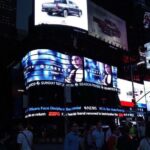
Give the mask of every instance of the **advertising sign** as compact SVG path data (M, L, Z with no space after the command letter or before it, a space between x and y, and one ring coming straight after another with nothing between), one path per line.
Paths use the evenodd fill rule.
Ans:
M78 55L67 55L53 50L47 49L36 49L27 53L27 54L22 60L22 64L24 73L25 85L27 90L31 87L43 85L55 85L68 87L79 86L91 86L99 88L108 90L117 91L117 67L93 60L89 58L77 56Z
M146 108L146 103L145 94L144 85L139 83L135 83L134 81L134 92L136 103L137 101L137 106L140 107Z
M98 38L115 46L121 48L125 50L128 50L127 37L126 29L126 25L125 21L120 18L116 16L104 9L91 2L89 4L89 33L90 35Z
M85 81L101 85L113 87L117 87L117 68L113 66L97 61L94 60L89 58L84 57L84 73Z
M150 111L150 81L144 81L145 97L147 106L147 111Z
M88 29L87 10L87 1L85 0L35 0L34 9L34 25L46 24L49 25L62 25L76 27L87 31Z
M136 105L141 108L146 108L146 103L145 98L144 94L145 96L144 85L142 84L133 82L133 85L131 81L121 79L117 79L117 82L119 91L118 95L120 100L120 102L122 106L133 107L134 105L134 103L132 101L133 97L134 99L135 97ZM134 91L133 93L133 89L134 87Z
M118 94L120 101L121 106L133 107L134 105L132 101L133 97L133 93L132 90L133 92L132 86L132 82L127 80L119 79L117 79L117 81L119 92Z
M81 82L83 79L83 67L82 63L83 61L81 57L77 56L71 56L67 55L48 49L38 49L30 52L23 58L22 63L22 64L24 68L24 75L26 84L27 84L33 81L53 81L70 83Z

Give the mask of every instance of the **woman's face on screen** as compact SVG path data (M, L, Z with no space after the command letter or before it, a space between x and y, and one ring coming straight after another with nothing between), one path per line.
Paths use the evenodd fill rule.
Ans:
M105 66L105 70L107 74L111 74L111 67L109 65L105 64L104 68Z
M72 56L72 64L73 64L75 68L80 68L82 65L82 59L78 56Z

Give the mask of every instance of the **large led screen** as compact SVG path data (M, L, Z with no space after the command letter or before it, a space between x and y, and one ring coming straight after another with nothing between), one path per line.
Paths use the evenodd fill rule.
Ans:
M95 60L84 57L84 77L86 82L88 82L97 84L101 85L108 86L116 88L117 86L117 68L113 66L100 62L96 61Z
M88 8L89 16L88 21L89 19L89 33L90 35L100 39L106 42L110 43L115 46L121 48L125 50L128 50L127 38L126 25L125 21L109 12L106 10L98 6L92 2L90 2Z
M22 64L24 72L25 83L26 89L29 89L30 87L42 85L49 85L70 86L68 87L77 86L91 86L107 90L117 91L117 67L109 65L108 64L96 61L89 58L77 56L75 55L67 55L53 50L47 49L37 49L29 52L22 60Z
M117 79L117 82L119 91L118 95L120 100L120 102L122 106L133 107L134 105L132 101L133 98L135 98L136 104L138 107L146 108L145 96L143 95L145 94L144 89L144 85L142 84L137 83L133 82L133 83L130 81L121 79ZM132 94L134 93L134 95ZM134 89L134 92L133 91Z
M144 85L143 84L135 83L134 81L134 90L135 94L134 92L136 102L138 107L146 108L146 103L145 94Z
M34 5L35 12L34 18L35 16L35 20L34 24L37 25L43 24L54 25L63 25L75 27L85 30L88 30L87 10L87 0L35 0L35 4Z
M119 79L117 79L117 83L119 91L118 94L121 106L131 107L135 106L134 105L132 101L133 97L133 91L132 93L133 89L132 86L132 82L127 80Z
M65 83L71 83L82 82L83 78L83 60L81 57L77 56L70 56L48 49L37 49L30 52L23 58L22 63L24 69L24 73L25 81L26 85L34 81L53 81Z
M147 111L150 111L150 81L144 81L144 83L145 95L147 107Z

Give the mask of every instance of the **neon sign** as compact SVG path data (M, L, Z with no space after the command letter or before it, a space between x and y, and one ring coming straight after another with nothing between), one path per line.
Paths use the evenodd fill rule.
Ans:
M48 116L60 116L62 114L59 112L54 111L52 112L48 112Z

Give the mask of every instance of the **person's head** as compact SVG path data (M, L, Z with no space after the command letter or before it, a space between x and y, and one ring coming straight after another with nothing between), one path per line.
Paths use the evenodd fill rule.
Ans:
M122 135L128 135L129 133L129 126L125 125L124 125L121 130Z
M117 126L113 126L111 129L111 132L116 135L120 134L119 133L119 128Z
M97 129L100 129L98 130L102 129L102 123L99 121L97 124Z
M91 127L90 125L89 131L91 132L97 128L95 127L97 126L93 125Z
M128 123L129 128L131 128L133 125L133 123L131 122Z
M22 122L20 123L19 123L17 127L19 131L23 131L26 127L26 125Z
M78 124L77 123L73 123L71 127L71 131L76 132L78 132Z
M111 74L111 66L107 64L105 64L104 67L104 69L107 74Z
M109 128L110 126L111 131L117 128L117 126L114 121L110 121L109 124Z
M21 122L17 125L19 126L17 126L19 131L23 131L25 129L31 129L32 128L30 124L28 122L24 121Z
M72 56L72 64L73 64L75 68L81 68L82 66L82 59L78 56Z

